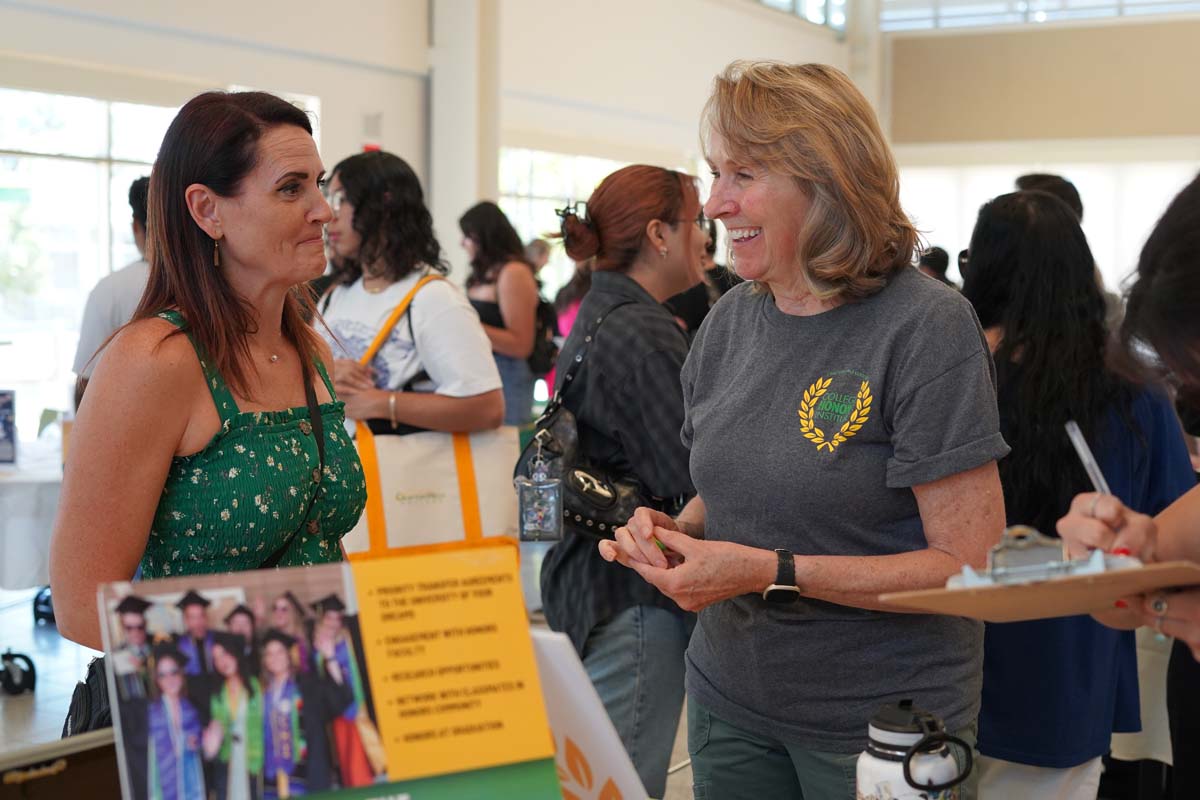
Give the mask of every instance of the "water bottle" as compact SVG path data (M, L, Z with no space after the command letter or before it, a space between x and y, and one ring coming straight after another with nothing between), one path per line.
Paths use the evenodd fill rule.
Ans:
M857 761L857 800L958 800L958 787L969 775L972 765L972 748L962 740L946 733L942 721L932 714L915 707L912 700L906 699L899 702L882 706L870 721L868 728L868 745Z

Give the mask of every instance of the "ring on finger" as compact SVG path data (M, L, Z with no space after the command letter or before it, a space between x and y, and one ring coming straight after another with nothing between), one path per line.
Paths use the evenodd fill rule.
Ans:
M1151 609L1158 617L1160 621L1167 616L1168 608L1168 602L1165 595L1159 595L1151 602Z

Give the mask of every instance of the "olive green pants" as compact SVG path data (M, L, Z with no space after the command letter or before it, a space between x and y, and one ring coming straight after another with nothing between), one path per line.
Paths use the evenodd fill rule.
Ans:
M813 751L747 732L715 716L690 696L687 702L688 748L691 759L694 800L855 800L857 755ZM957 788L960 800L974 800L969 779ZM976 739L973 727L955 734L974 747Z

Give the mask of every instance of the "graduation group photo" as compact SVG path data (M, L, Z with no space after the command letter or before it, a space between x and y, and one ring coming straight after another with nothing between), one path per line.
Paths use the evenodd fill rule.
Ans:
M310 570L299 582L294 574L259 573L242 585L234 575L156 582L153 592L139 593L136 585L125 584L103 597L111 666L110 690L123 757L124 796L143 800L273 800L386 781L386 765L371 698L352 587L337 567Z

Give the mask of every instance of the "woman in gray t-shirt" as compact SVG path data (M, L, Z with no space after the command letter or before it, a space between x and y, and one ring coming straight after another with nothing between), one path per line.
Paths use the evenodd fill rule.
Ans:
M979 703L983 626L963 618L890 613L877 601L880 593L940 586L965 564L982 566L1006 519L995 461L1009 452L999 432L992 362L973 310L956 292L911 268L917 234L900 207L896 167L868 103L843 73L822 65L734 64L718 80L705 112L706 149L715 182L704 212L726 225L736 272L747 281L718 302L698 334L682 373L686 417L682 432L698 497L674 520L645 508L600 551L604 557L630 566L685 608L701 612L687 655L689 734L696 797L745 798L855 797L855 758L865 745L868 720L882 704L909 697L971 741Z

